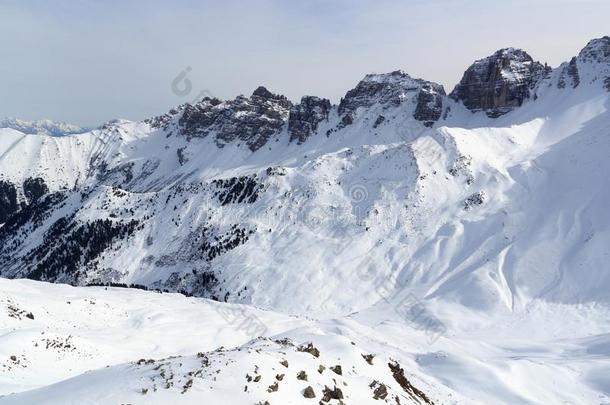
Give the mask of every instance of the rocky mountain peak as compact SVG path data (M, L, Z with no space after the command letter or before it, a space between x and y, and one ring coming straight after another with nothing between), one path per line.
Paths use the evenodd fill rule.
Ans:
M339 104L338 113L348 118L347 123L359 108L368 108L376 104L382 105L386 108L397 107L407 101L413 101L415 108L414 118L430 125L441 117L442 99L445 94L443 86L435 83L413 78L405 72L399 70L384 74L368 74L355 88L348 91Z
M558 68L559 74L558 73L557 87L561 89L568 87L575 88L579 86L581 82L590 84L601 81L606 89L610 92L610 36L604 36L604 37L591 40L580 52L577 57L573 57L569 62L564 63ZM588 65L585 69L584 65Z
M497 51L491 56L475 61L466 71L462 79L450 95L454 100L462 102L470 111L485 111L489 117L497 117L504 114L521 105L529 96L536 83L551 69L536 61L526 52L520 49L512 48L504 48Z
M211 134L219 148L231 142L245 144L253 151L258 150L273 136L283 131L286 123L290 142L302 143L318 131L320 122L328 121L333 108L329 100L313 96L304 96L296 106L283 95L276 94L263 86L259 86L248 96L241 95L232 100L224 101L206 98L195 104L186 104L171 110L168 114L145 121L153 126L188 137L206 137ZM444 88L440 84L415 78L400 70L387 73L368 74L353 88L346 93L337 107L338 122L326 129L326 136L353 124L356 120L363 119L375 128L387 121L387 117L410 117L431 128L449 109ZM522 49L507 47L499 50L487 57L475 61L465 72L460 82L449 96L473 112L484 111L490 118L496 118L519 107L534 94L541 80L550 76L551 68L536 61ZM555 77L559 88L577 88L581 82L588 83L600 79L610 92L610 37L606 36L589 42L579 55L560 67ZM596 61L591 69L581 70L581 64Z
M273 93L263 86L259 86L252 94L252 99L255 100L258 98L265 100L274 100L280 102L285 105L289 105L292 106L292 103L285 96Z
M581 51L578 57L581 61L586 62L601 62L610 63L610 36L604 36L604 37L591 40Z
M368 74L360 81L356 87L348 91L345 96L341 99L338 111L340 115L347 113L353 113L360 107L367 108L377 103L398 106L401 102L405 100L407 93L416 91L419 87L415 80L405 73L401 71L394 71L394 72L383 74Z
M285 96L273 94L262 85L254 91L251 97L239 96L232 100L227 101L205 98L194 105L186 104L178 121L178 130L181 135L189 137L205 137L214 133L216 144L221 147L228 143L243 141L253 152L264 145L273 134L279 132L287 120L292 104Z
M252 94L252 96L256 96L264 98L273 98L274 96L267 88L263 86L259 86Z
M602 81L603 85L606 90L610 92L610 36L604 36L604 37L591 40L581 51L578 56L571 62L578 73L578 63L588 64L592 66L588 73L585 73L585 80L588 82Z

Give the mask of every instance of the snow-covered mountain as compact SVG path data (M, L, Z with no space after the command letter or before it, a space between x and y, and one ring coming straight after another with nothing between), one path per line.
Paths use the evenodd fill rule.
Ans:
M320 97L306 96L297 105L261 86L248 96L226 101L207 98L193 105L186 104L143 122L116 121L79 135L29 135L17 129L0 129L0 276L82 285L116 283L187 293L230 303L248 304L285 314L322 318L367 314L367 328L386 318L380 315L410 301L436 321L424 328L456 339L483 326L496 330L510 316L529 326L535 309L557 316L584 308L591 318L601 317L610 302L610 217L606 212L610 194L610 36L591 41L574 59L554 69L533 60L526 52L508 47L474 63L448 96L441 85L412 77L402 71L368 75L335 105ZM427 353L423 372L441 380L439 384L473 399L514 398L504 403L548 403L560 399L585 404L594 394L609 395L610 382L598 372L575 366L582 377L564 374L562 380L587 386L573 395L552 395L554 379L545 380L541 389L496 386L487 397L461 385L481 386L465 379L460 381L448 372L457 350L442 343L451 360ZM602 336L598 324L582 325L582 333ZM607 344L607 336L590 340L592 352ZM560 365L540 373L568 373ZM114 372L131 374L134 366L121 366ZM132 375L150 376L151 368L144 367ZM516 347L496 349L516 357ZM282 350L269 343L262 352ZM187 358L183 364L194 365L201 360ZM480 363L490 362L491 350Z
M83 133L88 131L88 129L63 122L58 122L47 120L26 121L14 118L6 118L0 121L0 128L14 129L25 134L40 134L52 136L58 136Z
M541 295L563 302L608 298L598 287L607 285L610 274L604 271L608 225L599 215L606 197L602 184L609 170L606 157L610 72L607 38L591 41L575 60L554 70L534 61L526 52L508 48L473 64L450 96L437 84L413 78L402 72L368 75L335 106L320 98L304 97L298 105L261 87L250 96L228 101L206 99L194 105L185 104L160 117L141 122L115 121L82 135L31 136L12 129L2 129L0 163L1 274L6 277L23 277L76 284L116 282L138 284L299 313L315 310L345 313L374 304L377 298L369 285L353 275L359 267L372 266L380 277L397 277L395 292L415 291L421 296L440 296L478 307L512 307ZM592 278L582 278L577 268L585 268ZM533 266L538 279L531 280Z

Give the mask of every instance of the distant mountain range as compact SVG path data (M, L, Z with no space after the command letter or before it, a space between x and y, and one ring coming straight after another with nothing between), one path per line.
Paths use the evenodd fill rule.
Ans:
M25 134L39 134L51 136L59 136L84 133L91 130L93 128L85 128L63 122L58 122L47 120L26 121L14 118L6 118L1 120L0 121L0 128L14 129Z

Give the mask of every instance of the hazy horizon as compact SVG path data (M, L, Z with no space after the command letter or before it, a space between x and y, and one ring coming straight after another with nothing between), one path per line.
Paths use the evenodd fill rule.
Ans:
M49 119L91 126L116 118L137 120L165 112L173 106L192 100L203 91L223 99L250 93L260 84L295 101L305 94L329 98L334 104L366 74L403 70L413 76L443 84L449 93L472 61L489 55L498 49L511 46L524 49L535 59L555 67L574 56L589 40L606 35L610 2L599 0L519 0L506 4L489 4L483 0L387 1L370 2L339 0L324 2L320 0L287 2L275 0L244 2L230 1L222 2L180 0L168 4L159 0L144 2L131 1L59 0L55 2L6 0L0 7L0 39L4 61L0 66L0 84L3 94L0 100L0 119L8 116L26 120ZM179 75L185 71L192 90L187 92ZM174 79L181 83L171 90Z

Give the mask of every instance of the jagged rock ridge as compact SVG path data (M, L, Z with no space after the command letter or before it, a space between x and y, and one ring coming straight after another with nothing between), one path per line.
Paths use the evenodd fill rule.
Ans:
M300 104L296 105L291 109L289 117L288 130L290 134L290 141L296 141L300 144L302 143L317 130L319 123L328 119L331 108L331 104L329 100L313 96L304 96L301 100Z
M278 132L283 126L288 117L292 104L286 97L273 94L263 87L259 87L253 93L251 97L238 96L235 100L223 102L219 100L207 98L194 105L187 104L178 122L180 134L190 137L204 137L213 132L216 136L217 144L221 147L225 144L238 140L246 143L251 150L255 151L264 145L274 133Z

